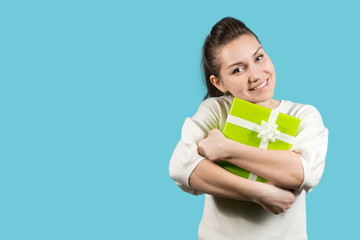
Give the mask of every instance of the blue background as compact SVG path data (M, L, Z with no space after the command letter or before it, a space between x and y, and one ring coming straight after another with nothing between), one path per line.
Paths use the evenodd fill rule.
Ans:
M0 239L195 239L203 207L203 196L195 197L181 191L168 176L168 162L180 135L181 126L185 118L194 114L205 93L200 70L200 54L203 41L214 24L226 15L241 19L258 35L277 70L276 98L315 105L322 114L324 123L330 132L328 156L324 175L320 184L307 198L308 230L309 239L343 239L358 235L358 177L359 171L358 140L358 118L360 37L358 27L360 20L356 1L300 1L293 3L286 1L155 1L146 1L48 1L1 1L0 6L0 206Z

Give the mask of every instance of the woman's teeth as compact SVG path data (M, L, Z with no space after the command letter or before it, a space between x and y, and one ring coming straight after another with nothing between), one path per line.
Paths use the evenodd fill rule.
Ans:
M265 81L260 85L252 89L253 90L257 90L264 87L267 83L267 80Z

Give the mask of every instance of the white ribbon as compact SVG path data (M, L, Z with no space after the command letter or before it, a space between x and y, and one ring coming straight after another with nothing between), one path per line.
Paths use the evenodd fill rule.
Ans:
M258 148L267 149L269 142L273 142L277 139L290 144L293 144L295 139L294 137L283 133L277 130L278 125L275 124L280 112L272 110L270 114L268 122L262 121L261 125L245 120L229 114L226 121L249 130L259 133L257 137L262 139ZM257 176L251 172L248 179L253 180L257 180Z
M242 119L232 115L228 115L227 119L226 121L252 131L259 133L258 138L262 138L259 148L261 148L266 149L268 145L270 140L275 139L273 140L277 139L290 144L293 144L295 139L294 137L283 133L275 129L273 125L277 126L275 123L277 119L279 112L275 111L272 111L269 118L268 122L263 121L263 124L261 125ZM270 128L270 129L267 133L269 134L260 134L261 130L267 131L268 129L265 128ZM273 131L271 130L275 130L275 132Z

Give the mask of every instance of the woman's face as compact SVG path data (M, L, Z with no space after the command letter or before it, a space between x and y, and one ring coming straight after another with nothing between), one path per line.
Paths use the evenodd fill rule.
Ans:
M261 45L255 37L251 35L243 35L221 48L218 55L221 64L220 73L220 79L217 79L213 74L210 78L210 80L220 91L225 92L229 91L233 96L260 105L270 107L274 104L273 96L276 82L276 76L273 64L269 57L265 52Z

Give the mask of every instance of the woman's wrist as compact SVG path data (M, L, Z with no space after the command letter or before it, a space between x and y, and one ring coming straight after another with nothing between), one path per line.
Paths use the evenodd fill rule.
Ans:
M232 140L225 138L220 144L220 150L222 154L222 160L230 160L231 156L231 150L232 144L231 142Z
M253 181L251 181L252 187L253 190L251 195L249 196L251 199L251 201L259 204L262 200L262 195L265 190L266 186L264 183Z
M233 159L235 153L234 152L234 148L236 148L237 152L239 152L239 148L243 147L242 146L242 144L234 141L230 139L225 138L225 139L222 144L222 148L223 158L225 160L229 160ZM237 157L239 157L238 155Z

